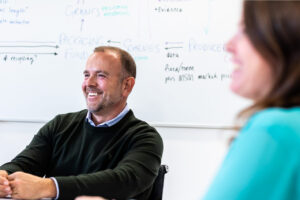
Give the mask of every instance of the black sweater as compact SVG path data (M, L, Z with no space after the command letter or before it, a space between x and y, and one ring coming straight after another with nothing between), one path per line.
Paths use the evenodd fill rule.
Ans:
M58 183L60 195L58 199L73 199L79 195L93 195L102 196L106 198L125 199L133 198L141 200L148 199L156 176L160 165L163 148L163 142L156 130L145 122L137 119L130 110L121 121L111 127L93 127L86 121L87 109L79 112L66 114L57 116L51 121L41 128L27 147L9 163L3 165L0 168L11 173L18 171L22 171L39 176L55 177Z

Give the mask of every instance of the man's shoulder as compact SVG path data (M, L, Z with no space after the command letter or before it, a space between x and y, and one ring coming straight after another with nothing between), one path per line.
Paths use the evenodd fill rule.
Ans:
M133 145L138 146L140 145L145 147L147 149L148 147L150 151L154 151L161 155L163 151L163 141L161 136L157 130L152 126L145 121L142 120L135 117L132 111L131 111L122 119L126 122L123 122L124 134L127 141L131 141L129 143Z
M123 120L123 123L127 125L129 129L137 129L141 131L148 131L158 133L156 129L145 121L142 120L136 117L135 116L132 110L130 110L126 115Z

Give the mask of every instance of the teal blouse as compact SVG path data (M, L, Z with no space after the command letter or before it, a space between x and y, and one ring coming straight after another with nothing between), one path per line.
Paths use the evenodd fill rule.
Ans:
M236 139L232 144L226 157L215 179L204 197L204 200L289 200L300 199L300 107L290 109L274 108L266 109L255 114L251 117Z

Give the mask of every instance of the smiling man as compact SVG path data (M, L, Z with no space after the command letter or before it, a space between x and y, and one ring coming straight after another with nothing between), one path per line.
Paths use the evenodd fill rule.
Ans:
M57 116L43 127L39 131L28 146L10 162L0 167L0 198L10 195L14 198L23 199L53 198L62 199L73 199L79 195L102 196L109 199L134 199L145 200L149 198L153 183L160 166L163 148L163 142L157 131L145 122L137 119L127 105L127 99L135 83L136 67L134 60L127 52L119 48L102 46L96 48L93 54L88 58L84 73L84 80L82 86L83 93L86 99L87 109L78 112L65 114Z

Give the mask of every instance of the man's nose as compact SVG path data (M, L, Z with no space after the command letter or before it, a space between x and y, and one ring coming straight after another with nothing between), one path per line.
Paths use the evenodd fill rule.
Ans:
M87 85L90 86L96 86L97 84L96 77L94 76L90 76L87 80Z

